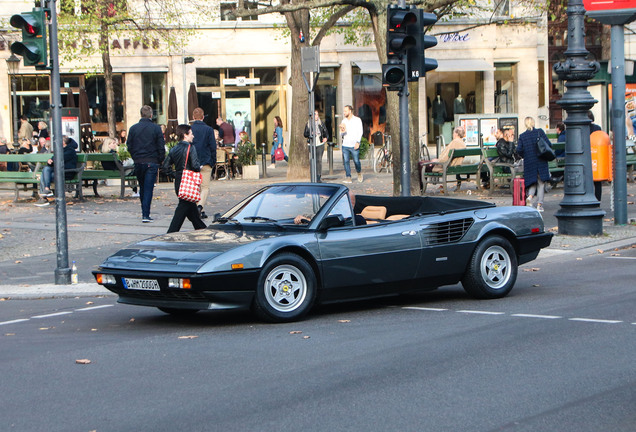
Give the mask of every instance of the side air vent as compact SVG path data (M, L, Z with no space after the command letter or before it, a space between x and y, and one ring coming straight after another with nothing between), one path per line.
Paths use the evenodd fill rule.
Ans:
M471 217L462 219L454 220L431 225L424 229L424 237L428 245L435 245L451 243L459 241L470 227L471 227L474 221Z

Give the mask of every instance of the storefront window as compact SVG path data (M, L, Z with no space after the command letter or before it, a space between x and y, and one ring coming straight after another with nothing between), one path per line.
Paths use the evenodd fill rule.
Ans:
M89 112L91 116L92 123L108 123L106 92L106 84L103 75L86 77L85 80L85 87L89 102ZM123 100L122 79L122 75L113 75L113 86L115 98L115 110L116 122L123 122ZM97 127L98 130L102 128Z
M226 78L230 78L245 77L249 77L249 72L250 70L246 68L234 68L230 69L226 69L225 79Z
M279 85L279 78L278 80L279 75L276 68L254 68L254 78L260 78L260 85Z
M220 86L220 69L196 69L196 79L197 87L216 87Z
M158 73L142 73L143 93L143 104L153 108L153 120L158 124L167 124L166 98L167 98L165 89L167 89L166 77L165 73L158 72Z
M495 113L512 113L516 112L515 87L515 72L516 66L511 63L496 63L494 68L496 68L494 77L495 81L495 102Z
M354 114L362 119L363 127L363 135L371 142L371 135L378 131L384 133L385 129L386 113L386 92L382 85L380 74L360 74L358 68L354 67L353 83L354 91Z

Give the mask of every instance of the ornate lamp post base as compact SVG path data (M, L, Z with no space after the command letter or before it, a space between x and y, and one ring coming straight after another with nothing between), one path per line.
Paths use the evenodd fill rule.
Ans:
M588 54L584 42L584 17L585 11L582 0L569 0L567 9L568 19L568 48L565 53L566 61L554 65L554 70L561 80L567 80L566 85L567 91L558 103L567 111L566 127L566 162L564 172L564 198L560 204L561 208L555 215L558 220L558 229L560 234L581 236L598 235L603 233L603 218L605 214L594 194L590 142L590 120L587 115L588 110L597 102L587 90L588 82L600 68L598 62L586 60Z

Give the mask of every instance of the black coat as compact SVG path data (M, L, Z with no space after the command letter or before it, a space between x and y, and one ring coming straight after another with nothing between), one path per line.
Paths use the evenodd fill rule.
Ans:
M544 182L550 180L550 174L547 162L538 158L538 154L536 142L540 135L548 142L550 142L542 129L538 128L534 128L526 131L519 136L517 152L524 160L524 174L525 186L528 187L536 183L539 176Z
M160 163L164 160L165 154L165 141L160 127L149 119L145 118L141 118L139 122L131 127L128 134L127 143L128 150L132 158L135 163Z
M328 131L324 123L320 122L318 125L320 133L320 141L317 145L322 145L323 144L322 139L327 138L328 140L329 135ZM305 127L304 132L304 137L308 139L308 143L310 143L311 142L309 122L308 122Z
M184 168L192 171L199 172L201 167L195 146L183 141L181 141L171 149L168 155L163 162L163 169L167 176L174 175L175 179L175 191L179 189L181 179ZM189 156L187 153L189 147L190 149ZM186 160L187 155L187 167L185 166Z

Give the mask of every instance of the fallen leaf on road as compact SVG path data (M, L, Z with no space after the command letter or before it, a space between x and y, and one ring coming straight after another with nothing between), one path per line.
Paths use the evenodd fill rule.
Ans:
M43 327L39 328L39 330L47 330L51 328L48 327Z
M195 335L187 335L185 336L179 336L178 339L194 339L199 337Z
M537 284L534 284L531 286L535 287L539 287L541 285Z
M577 258L575 259L577 260L583 260L583 258L579 258L581 257Z
M0 301L6 301L6 298L0 298Z
M94 332L99 330L95 328L92 328L91 331Z
M74 362L77 364L90 364L91 362L91 360L87 359L78 359Z
M18 264L22 263L22 261L18 260L16 260L15 263Z
M5 336L15 336L15 333L5 333Z
M95 303L91 301L88 301L84 304L91 305Z
M525 272L533 272L540 271L540 268L526 268L522 270Z
M565 244L561 246L564 247L566 248L571 246L569 244Z
M342 319L343 320L338 320L339 323L350 323L350 320Z
M135 318L132 318L128 321L130 322L134 322L135 320Z
M309 336L303 336L303 339L308 339L311 337Z
M603 254L604 252L605 251L601 249L597 249L597 251L599 254Z
M302 331L290 331L289 334L302 334Z
M621 256L621 255L617 253L613 253L609 256Z
M628 206L629 205L633 205L635 203L631 201L627 201Z

